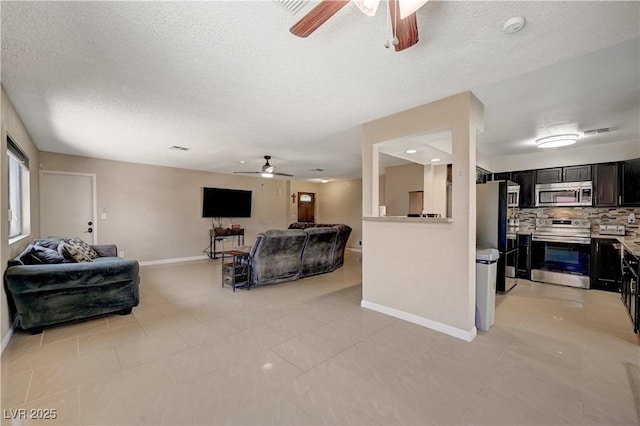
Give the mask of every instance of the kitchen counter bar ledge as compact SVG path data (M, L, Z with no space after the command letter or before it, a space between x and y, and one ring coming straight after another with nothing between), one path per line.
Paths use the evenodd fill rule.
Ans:
M442 218L420 217L393 216L385 216L383 217L363 217L362 219L366 221L390 222L407 223L440 223L445 224L454 222L454 218Z

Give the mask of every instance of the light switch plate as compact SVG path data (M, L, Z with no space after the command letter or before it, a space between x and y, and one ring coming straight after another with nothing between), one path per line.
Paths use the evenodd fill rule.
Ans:
M101 213L101 218L102 220L106 220L107 218L107 214L105 213Z

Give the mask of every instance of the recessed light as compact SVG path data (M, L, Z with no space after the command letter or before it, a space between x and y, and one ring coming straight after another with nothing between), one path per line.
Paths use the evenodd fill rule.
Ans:
M240 164L244 164L247 162L244 160L239 161Z
M526 23L525 18L521 16L517 16L509 19L504 23L503 28L503 32L506 34L513 34L523 29Z
M321 179L321 183L327 183L330 181L327 179Z
M442 160L438 158L437 158L433 158L429 161L434 162L438 162Z
M417 152L417 150L413 149L408 149L410 150L406 150L405 153L410 154L418 153Z

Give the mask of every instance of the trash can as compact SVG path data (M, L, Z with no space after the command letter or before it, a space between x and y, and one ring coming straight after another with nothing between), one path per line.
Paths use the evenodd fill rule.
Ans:
M499 254L498 250L490 248L488 249L476 248L476 328L487 332L494 323L495 313L496 282L497 272L497 263L499 258Z

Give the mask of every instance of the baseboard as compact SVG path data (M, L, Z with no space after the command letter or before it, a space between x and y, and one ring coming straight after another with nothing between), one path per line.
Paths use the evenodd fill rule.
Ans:
M165 259L159 260L147 261L139 262L139 266L148 266L166 264L185 262L203 260L209 259L208 255L199 255L201 256L196 256L180 258Z
M473 341L477 334L477 330L475 326L469 331L464 330L419 316L382 305L367 301L363 299L361 302L361 307L385 314L390 316L410 322L460 339L469 342Z
M346 250L349 251L353 252L362 253L362 249L357 248L353 248L347 247Z
M8 345L13 335L15 329L18 325L18 317L16 316L12 325L9 329L5 336L2 337L0 355L2 354Z

